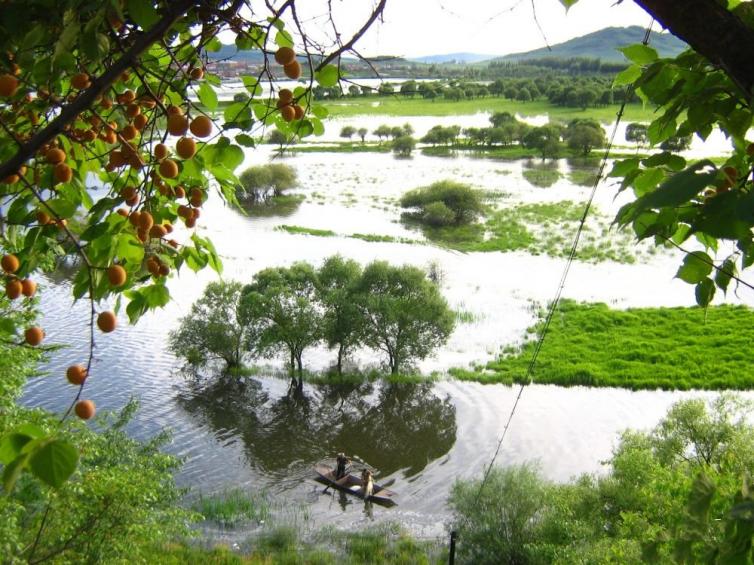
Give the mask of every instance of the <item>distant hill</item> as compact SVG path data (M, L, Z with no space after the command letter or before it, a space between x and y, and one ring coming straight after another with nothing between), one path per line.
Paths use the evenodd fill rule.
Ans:
M639 26L628 27L610 27L551 46L551 50L544 48L526 52L515 53L493 59L494 61L511 62L530 59L547 58L561 58L565 59L575 57L598 58L604 61L622 62L626 59L616 48L643 41L645 29ZM657 50L661 56L667 57L675 56L686 48L686 44L671 34L652 32L649 45Z
M466 64L484 61L496 58L496 55L481 54L464 52L453 53L436 55L431 55L420 57L409 58L406 60L413 62L431 64L456 63Z

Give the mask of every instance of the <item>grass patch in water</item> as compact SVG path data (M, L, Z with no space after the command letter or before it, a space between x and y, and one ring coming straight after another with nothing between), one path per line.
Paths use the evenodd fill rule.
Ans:
M592 304L564 300L556 312L539 356L534 374L534 382L567 386L619 387L633 389L754 389L754 377L749 352L754 339L754 311L744 306L721 305L708 308L707 312L699 308L636 308L625 310L615 310L602 303ZM530 331L529 339L518 348L509 348L496 360L472 369L453 369L450 374L459 379L509 383L523 381L539 334L543 327L544 312L540 312L540 321Z
M232 528L244 522L251 521L261 521L269 519L269 503L264 495L255 494L239 488L235 488L215 495L200 495L197 501L193 504L192 509L202 515L206 520L215 522L219 525L226 528Z
M293 153L389 153L392 149L391 144L388 142L381 144L371 142L363 144L359 142L334 142L325 144L311 143L295 146Z
M561 178L561 174L557 169L553 168L538 167L536 168L524 169L523 174L524 178L531 184L537 187L544 188L548 188L556 183Z
M333 230L325 230L292 225L278 225L275 229L292 234L308 235L322 237L331 237L337 235Z
M597 178L597 171L588 169L572 169L568 174L569 181L574 184L581 186L585 186L589 187L593 186L595 181Z
M553 257L567 257L570 252L572 240L583 212L583 205L568 201L524 204L490 211L484 222L455 226L434 227L421 225L407 217L403 219L407 226L421 229L425 236L433 242L464 252L525 251L534 255L547 255ZM609 220L593 208L590 217L591 221L585 227L577 255L577 259L588 262L615 261L622 263L635 263L637 250L631 235L626 232L609 231Z
M416 540L401 530L398 526L388 524L371 527L370 531L354 532L339 531L331 528L321 530L309 541L302 540L296 529L288 526L277 527L245 542L242 552L236 552L223 545L208 547L186 543L176 543L152 548L149 562L159 563L167 565L190 564L232 565L253 564L321 564L326 565L399 564L425 565L447 563L447 550L443 542Z
M466 310L458 310L454 312L456 322L460 324L469 324L476 323L481 318L476 314Z

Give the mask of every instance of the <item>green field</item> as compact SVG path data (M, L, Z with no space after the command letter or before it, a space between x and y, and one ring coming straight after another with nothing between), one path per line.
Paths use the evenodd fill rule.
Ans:
M754 373L749 352L754 339L754 310L741 306L723 305L709 308L707 312L699 308L638 308L615 311L604 304L584 304L564 300L555 315L538 358L533 378L534 382L567 386L609 386L636 389L754 389ZM543 327L542 316L522 346L506 348L499 359L471 370L453 369L451 374L460 379L508 383L523 382L535 345L535 339Z
M524 102L502 98L489 97L457 101L451 101L442 99L430 101L419 98L408 98L396 96L369 96L365 97L345 98L323 102L333 117L347 117L365 115L408 116L433 116L466 115L482 112L504 112L517 113L523 116L533 116L547 114L554 120L568 121L575 118L591 118L607 123L613 122L619 109L619 105L582 109L555 106L544 100ZM637 104L628 104L622 120L650 122L655 116L654 109Z

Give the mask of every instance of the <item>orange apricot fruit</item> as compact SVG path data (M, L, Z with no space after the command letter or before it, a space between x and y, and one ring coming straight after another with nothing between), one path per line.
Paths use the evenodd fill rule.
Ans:
M0 75L0 96L4 97L8 97L13 96L16 92L19 86L19 82L17 78L11 74L5 74Z
M56 148L52 148L47 151L45 156L47 161L51 164L58 164L64 162L66 159L66 155L64 151L60 149Z
M60 183L67 183L71 181L73 177L73 172L70 166L65 163L58 163L54 168L53 173L55 180Z
M295 111L293 107L289 105L283 106L280 110L282 118L287 122L292 121L295 117Z
M294 118L298 120L303 118L305 114L303 107L297 104L295 104L292 106L294 110Z
M37 288L37 283L29 278L21 280L22 288L22 294L27 297L31 298L35 295Z
M5 254L0 261L0 265L5 272L11 274L16 272L20 266L20 262L18 258L13 254Z
M296 80L300 78L302 73L302 69L301 64L295 59L290 63L283 67L284 73L287 77L291 79Z
M123 266L116 264L110 266L107 270L107 276L109 281L112 286L117 287L121 286L126 283L127 277L127 273Z
M204 138L210 136L212 132L212 121L206 116L201 115L192 120L190 125L190 129L193 134L200 138Z
M154 146L153 152L154 156L157 160L161 160L167 157L169 152L168 148L165 144L159 143Z
M89 420L94 416L96 412L96 408L94 402L90 400L86 399L77 402L74 408L76 415L80 418L84 420Z
M187 118L183 115L173 113L175 114L169 114L167 122L167 128L170 134L176 136L180 136L184 135L187 131L189 127L189 123Z
M179 157L186 159L191 159L196 152L196 142L191 138L187 137L183 137L179 139L176 145L176 151Z
M10 300L14 300L20 297L22 293L23 287L21 281L17 279L13 279L8 281L6 285L6 295Z
M289 64L295 60L295 52L292 48L288 47L280 47L274 54L275 61L279 64L284 66Z
M76 364L77 365L72 365L67 368L66 375L67 380L72 384L79 385L83 384L86 378L87 374L86 368L82 365Z
M85 72L74 74L71 80L71 84L74 88L78 90L82 90L90 87L91 83L89 75Z
M26 329L25 334L25 340L28 345L35 346L39 345L43 341L44 337L44 332L41 328L36 326L33 326Z
M278 93L279 101L284 104L291 103L293 99L293 95L292 91L286 88L282 88L284 89L280 89Z
M99 314L97 320L97 325L100 330L105 333L109 333L115 330L117 322L116 317L114 313L110 311L104 311Z
M170 179L178 177L179 171L178 166L176 162L170 159L165 159L160 163L159 168L159 172L162 177Z

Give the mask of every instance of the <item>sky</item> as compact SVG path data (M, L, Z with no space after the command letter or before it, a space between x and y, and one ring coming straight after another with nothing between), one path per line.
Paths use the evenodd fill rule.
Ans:
M544 47L546 42L554 44L610 26L648 25L651 19L645 12L630 0L615 4L615 0L581 0L567 12L558 0L387 0L383 23L376 22L357 43L358 50L363 56L392 55L410 57L458 52L470 52L494 55L500 55ZM332 0L334 19L344 42L364 22L376 0ZM327 1L308 0L300 4L301 19L304 26L332 36L332 26L325 16ZM538 29L534 16L533 5L542 31Z

